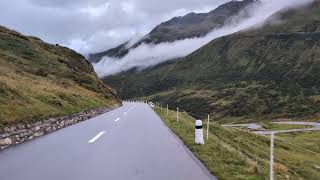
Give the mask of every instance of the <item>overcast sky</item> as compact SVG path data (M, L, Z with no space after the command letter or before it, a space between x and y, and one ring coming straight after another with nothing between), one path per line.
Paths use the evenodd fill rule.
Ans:
M102 51L115 46L132 38L141 37L146 34L161 22L168 20L176 16L183 15L190 12L206 12L218 7L216 6L231 0L134 0L16 0L6 1L4 0L0 2L0 25L6 26L25 34L39 37L48 42L56 44L56 43L67 46L83 54Z

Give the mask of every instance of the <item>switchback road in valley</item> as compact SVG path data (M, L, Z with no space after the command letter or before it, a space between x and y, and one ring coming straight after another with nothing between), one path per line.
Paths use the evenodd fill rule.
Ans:
M99 116L86 121L60 130L45 136L36 139L7 149L0 152L0 179L3 180L117 180L204 180L215 179L199 161L163 123L160 119L147 104L139 103L124 103L124 106Z

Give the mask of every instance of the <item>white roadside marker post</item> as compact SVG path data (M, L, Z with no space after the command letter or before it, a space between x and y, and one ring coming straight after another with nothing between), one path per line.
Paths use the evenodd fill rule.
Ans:
M210 115L208 115L207 126L207 131L206 136L207 136L206 138L208 141L209 137L209 133L210 119Z
M167 103L166 112L167 117L168 115L168 105Z
M196 120L195 123L195 143L201 145L205 144L204 143L203 130L202 126L203 124L201 120Z
M270 180L274 180L274 168L273 170L274 166L274 139L275 133L273 132L271 133L270 148Z
M177 106L177 116L176 114L177 118L177 124L179 121L179 108Z
M164 114L163 105L161 103L161 113Z

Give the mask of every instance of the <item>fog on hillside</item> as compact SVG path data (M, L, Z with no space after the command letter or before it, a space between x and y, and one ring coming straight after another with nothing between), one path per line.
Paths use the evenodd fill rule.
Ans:
M155 45L149 44L143 44L132 50L125 56L121 59L105 57L98 63L93 65L99 76L102 77L118 73L136 67L140 69L155 65L168 60L186 56L214 39L234 33L243 30L250 28L256 28L262 25L269 17L282 10L299 7L312 2L314 0L261 0L261 2L249 9L249 16L244 19L230 23L221 28L214 30L204 37L200 38L194 38L176 41L171 43L163 43ZM240 12L239 17L242 16Z

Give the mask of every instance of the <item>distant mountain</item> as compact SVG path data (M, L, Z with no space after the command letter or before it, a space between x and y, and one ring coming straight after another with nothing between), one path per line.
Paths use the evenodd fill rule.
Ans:
M103 57L107 56L111 57L120 58L126 55L129 51L129 49L127 47L128 42L123 44L122 44L119 46L108 50L104 52L94 54L90 54L88 60L93 63L95 62L99 62Z
M5 125L12 123L33 121L54 116L66 115L84 110L103 107L111 107L122 104L116 92L106 85L97 77L91 64L81 55L70 49L56 45L52 45L44 42L38 38L25 36L19 33L0 26L0 128Z
M125 56L130 50L137 47L143 43L150 44L157 44L165 42L171 42L188 38L201 37L205 36L211 31L216 28L222 27L222 26L230 21L243 10L247 7L259 1L257 0L244 0L242 1L231 1L227 3L220 6L214 10L208 13L190 13L184 16L180 17L176 17L166 22L162 23L156 27L146 36L136 43L129 47L127 43L125 43L115 48L113 48L104 52L94 54L90 54L88 58L90 62L98 62L105 56L114 57L119 58Z
M203 118L208 114L224 117L265 117L269 118L284 117L297 117L316 116L320 111L320 1L316 0L313 4L304 8L284 12L277 14L281 19L280 23L271 22L259 29L241 32L216 39L188 56L175 61L169 62L141 71L124 72L118 75L105 77L104 81L116 89L124 99L141 97L154 101L158 101L171 107L179 106L196 117Z

